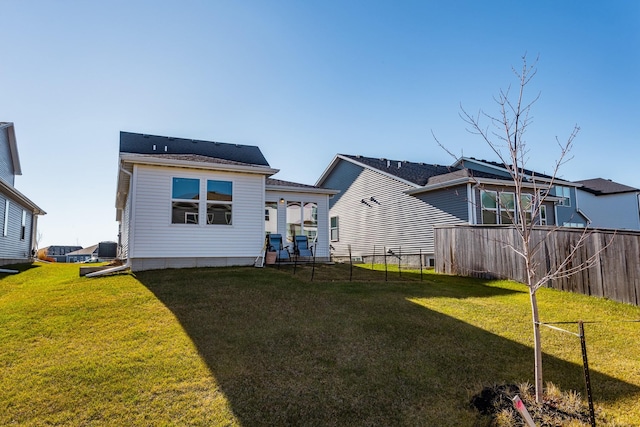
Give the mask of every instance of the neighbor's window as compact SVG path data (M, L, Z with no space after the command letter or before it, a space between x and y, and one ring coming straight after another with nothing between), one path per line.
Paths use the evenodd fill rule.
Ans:
M529 194L522 194L520 200L520 208L524 213L524 217L527 224L531 224L532 220L533 200L533 196Z
M174 224L199 224L200 179L186 178L178 178L174 177L172 184L172 218L171 222Z
M516 214L515 197L514 193L506 192L501 192L499 195L499 208L500 212L501 224L511 224L516 223Z
M9 211L10 205L9 200L5 200L4 222L3 231L3 236L7 236L8 234Z
M330 218L330 235L331 241L339 241L339 218L340 217L334 216Z
M540 208L539 212L540 220L540 225L547 225L547 216L546 205L541 205Z
M25 240L26 234L26 211L23 210L22 212L21 225L21 231L20 240Z
M232 182L230 181L214 180L207 180L207 224L215 224L232 225L232 205L233 199Z
M497 192L493 191L481 190L481 197L482 219L482 224L498 224L498 211Z
M558 197L562 198L558 203L559 206L571 207L570 191L570 187L562 186L556 186L555 189L555 195Z

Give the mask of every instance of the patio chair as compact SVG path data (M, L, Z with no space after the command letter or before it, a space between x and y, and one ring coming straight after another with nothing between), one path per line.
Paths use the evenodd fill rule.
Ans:
M283 246L283 242L282 235L278 234L269 234L267 237L267 252L276 252L278 261L286 260L290 260L290 254L288 248Z
M294 238L294 253L299 257L313 257L313 252L309 245L308 238L306 235L296 235Z

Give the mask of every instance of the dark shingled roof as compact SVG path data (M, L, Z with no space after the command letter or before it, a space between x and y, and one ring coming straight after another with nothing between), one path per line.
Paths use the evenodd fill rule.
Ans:
M639 191L639 189L618 183L607 179L599 178L591 179L574 182L583 185L582 190L589 192L595 195L602 195L615 194Z
M469 176L480 178L485 178L505 180L503 176L482 172L469 170L465 171L461 168L449 166L393 160L382 158L373 158L361 156L347 155L341 155L370 167L390 174L420 186L424 186L429 184L440 183Z
M265 166L270 166L258 147L245 145L187 139L171 137L149 135L126 132L120 132L120 152L150 155L192 155L224 160L238 163Z
M553 177L539 172L524 168L522 168L523 173L528 176L533 176L541 178L552 179ZM469 160L474 160L505 169L509 169L510 165L506 165L503 163L473 158L475 157L470 157Z
M302 189L307 188L321 188L315 186L304 184L288 181L271 178L267 178L265 184L266 182L266 185L274 186L293 187L297 187Z

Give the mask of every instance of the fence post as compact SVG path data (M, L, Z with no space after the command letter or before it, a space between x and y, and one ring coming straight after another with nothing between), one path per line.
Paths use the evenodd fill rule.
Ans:
M386 282L388 277L387 262L387 252L386 247L383 247L384 264L385 268L385 282Z
M420 247L419 254L420 272L420 278L422 282L423 280L423 272L422 251Z
M578 321L579 329L579 333L581 344L583 363L585 381L588 400L591 426L594 427L596 426L595 417L591 387L590 378L587 355L586 342L584 331L583 321Z
M401 280L401 263L402 255L401 246L399 247L398 260L398 265L399 277Z
M352 253L351 248L351 244L349 244L348 247L349 254L350 268L350 283L352 280L353 266Z
M371 263L371 270L375 269L374 268L375 255L376 251L376 247L374 244L373 249L373 253Z

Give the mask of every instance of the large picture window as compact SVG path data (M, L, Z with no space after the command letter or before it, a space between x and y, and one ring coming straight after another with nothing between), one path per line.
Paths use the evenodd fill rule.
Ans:
M207 224L217 224L232 225L232 205L233 199L232 182L230 181L212 180L207 180Z
M172 183L172 218L171 222L174 224L199 224L200 179L184 178L178 178L174 177Z
M528 225L532 222L533 197L531 194L521 194L519 203L516 203L516 198L514 192L500 192L488 190L481 190L481 202L482 224L512 224L518 222L518 209L522 209L524 214L524 219Z
M490 191L482 190L481 193L482 222L484 224L498 224L498 210L497 191Z

